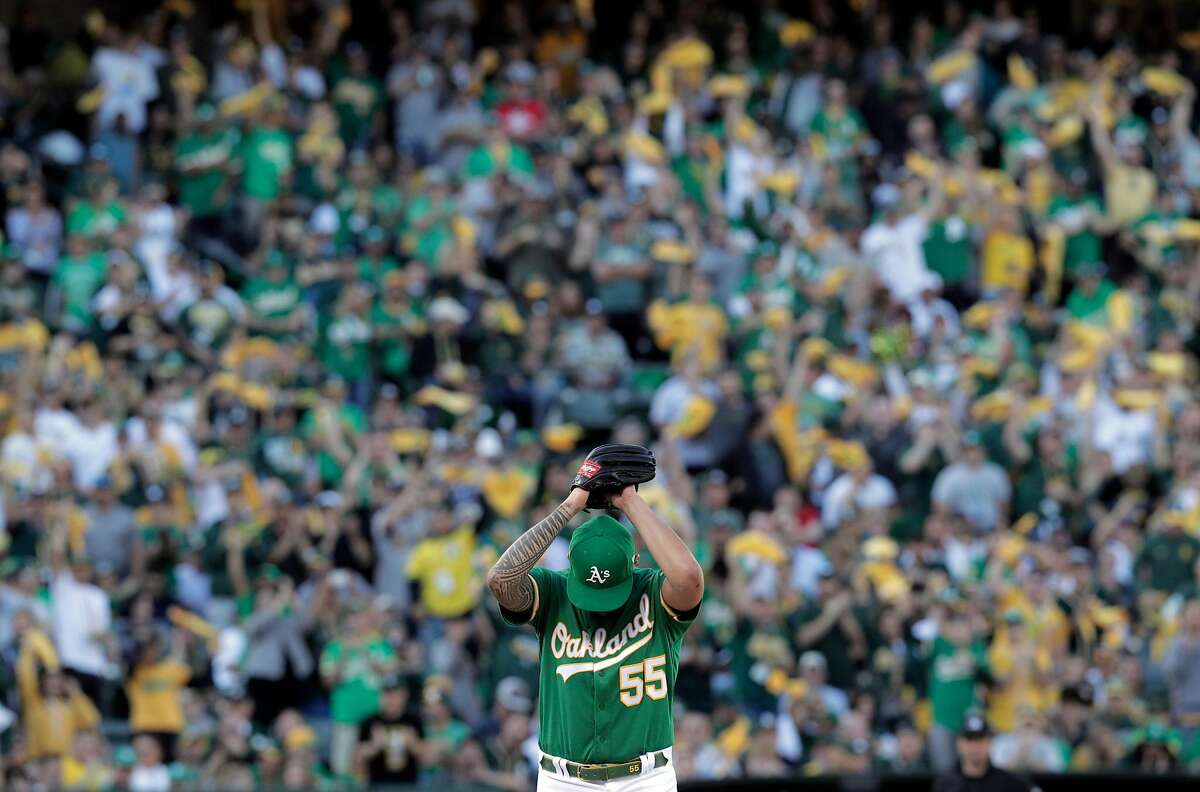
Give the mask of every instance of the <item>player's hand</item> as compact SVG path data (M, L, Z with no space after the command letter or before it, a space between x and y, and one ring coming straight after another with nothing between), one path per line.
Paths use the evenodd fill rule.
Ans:
M580 488L574 487L566 499L566 503L577 513L585 508L590 493Z
M637 497L637 490L635 486L631 485L626 487L619 493L612 496L611 501L616 508L624 511L629 501L633 498Z

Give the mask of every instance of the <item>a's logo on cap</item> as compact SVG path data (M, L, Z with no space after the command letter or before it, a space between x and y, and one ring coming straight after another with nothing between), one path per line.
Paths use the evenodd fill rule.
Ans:
M592 566L586 582L604 584L610 576L610 570L599 570L597 566Z

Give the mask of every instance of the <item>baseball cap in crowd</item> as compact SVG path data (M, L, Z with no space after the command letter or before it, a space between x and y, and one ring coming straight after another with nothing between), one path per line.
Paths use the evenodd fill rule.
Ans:
M607 515L601 515L585 523L573 533L568 550L569 564L567 579L567 595L575 606L588 611L605 612L615 610L625 603L629 596L633 585L633 565L634 547L630 532L616 520Z
M975 714L969 714L965 720L962 728L960 732L960 736L968 739L975 739L984 738L990 736L991 732L985 719L981 715Z
M820 651L810 650L803 653L799 659L799 666L801 670L814 669L825 669L827 666L827 662L824 656Z
M501 680L497 686L495 694L496 701L503 707L512 712L527 714L532 711L532 701L529 685L522 679L510 676Z
M900 202L901 196L901 191L895 184L887 183L881 183L874 188L871 193L871 201L877 208L886 209L894 207Z

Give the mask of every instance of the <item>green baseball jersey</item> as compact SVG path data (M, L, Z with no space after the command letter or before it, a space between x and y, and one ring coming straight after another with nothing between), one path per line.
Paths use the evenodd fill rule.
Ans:
M605 614L577 609L566 596L567 574L536 567L530 573L536 585L535 605L528 621L538 633L540 643L539 746L544 753L578 763L619 763L673 745L672 704L683 636L696 613L679 614L666 605L660 593L666 576L659 570L635 569L632 593L622 608ZM518 621L514 614L504 613L507 620Z

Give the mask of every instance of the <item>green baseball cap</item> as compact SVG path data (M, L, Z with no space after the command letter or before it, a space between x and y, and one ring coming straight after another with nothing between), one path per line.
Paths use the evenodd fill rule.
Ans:
M567 577L567 593L571 602L580 609L598 612L614 611L627 601L633 585L633 567L634 545L629 531L609 515L601 515L585 523L574 532L569 545L569 569Z

